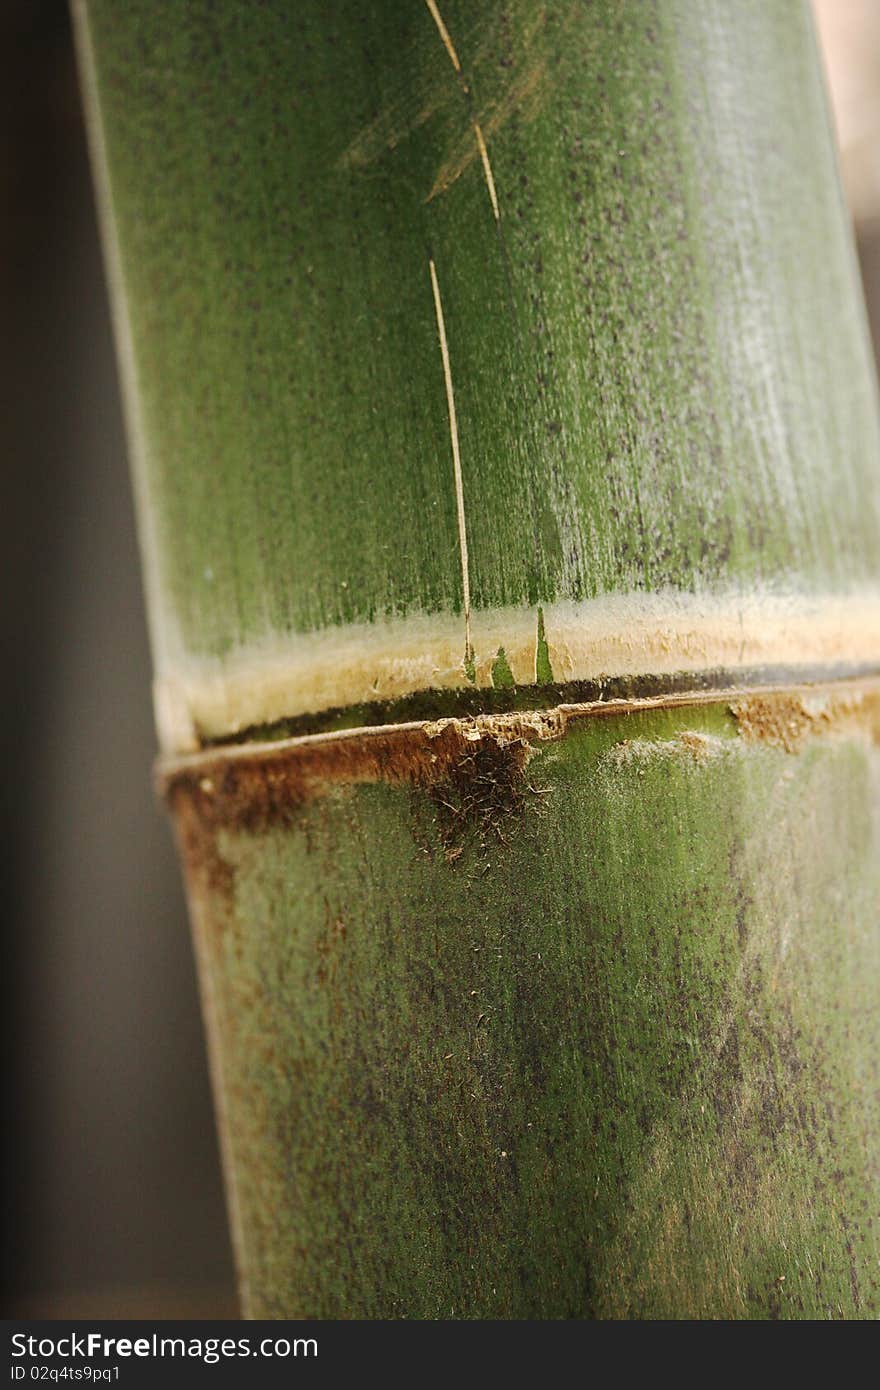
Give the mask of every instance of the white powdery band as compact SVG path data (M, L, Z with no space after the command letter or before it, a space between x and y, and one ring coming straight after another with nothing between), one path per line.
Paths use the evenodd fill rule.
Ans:
M578 603L549 604L542 607L543 637L553 681L561 684L640 676L668 676L719 670L730 673L758 668L880 668L880 593L821 596L787 595L699 595L668 592L654 594L609 595ZM189 655L161 663L154 686L157 725L163 752L178 753L197 749L201 740L231 737L250 727L370 702L397 699L425 690L473 688L464 666L465 647L461 614L439 613L270 637L219 658ZM516 685L535 685L542 660L537 609L499 609L469 614L476 686L490 689L500 651Z

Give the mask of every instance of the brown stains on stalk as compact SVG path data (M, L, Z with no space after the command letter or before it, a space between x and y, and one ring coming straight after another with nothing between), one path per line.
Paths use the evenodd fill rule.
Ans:
M429 786L429 794L438 816L441 837L448 862L455 862L461 855L467 833L476 831L480 849L486 849L491 841L504 843L511 824L520 819L529 805L539 805L543 792L531 784L525 773L532 749L524 737L502 742L493 738L482 738L463 750L459 758L448 766L444 780Z
M498 769L509 764L524 769L532 742L561 735L564 725L555 715L526 713L469 720L453 719L394 728L361 730L349 736L319 737L263 746L241 748L185 759L160 774L160 788L176 815L183 800L195 807L201 823L216 829L240 829L256 833L292 822L305 804L338 786L379 782L427 789L448 783L463 793L471 771L482 785L490 759Z
M750 743L763 743L782 748L789 753L797 753L809 739L819 736L866 736L874 742L880 742L880 694L875 690L846 690L838 692L826 689L813 692L787 692L749 695L731 703L730 709L737 722L740 735Z
M258 834L293 824L306 805L342 786L378 782L421 789L428 794L438 814L441 838L450 863L459 856L454 851L466 828L476 827L483 841L489 833L503 839L503 826L540 793L527 782L525 771L535 740L559 737L564 725L555 715L524 714L361 731L352 736L307 739L255 748L248 747L187 759L160 775L160 784L175 820L180 848L191 878L213 895L228 898L233 887L233 875L220 850L225 832Z
M181 860L186 870L186 884L190 893L202 899L223 904L231 900L235 879L234 870L221 851L216 833L206 829L206 823L200 812L200 805L210 792L202 788L198 798L178 794L169 800L173 815L175 835ZM211 779L203 778L207 788Z
M220 749L176 761L159 770L160 789L169 803L190 881L204 894L228 901L233 888L234 873L221 852L226 832L258 834L293 824L307 805L341 787L372 783L409 787L426 793L435 811L446 859L452 864L460 857L467 834L475 833L481 847L503 839L528 806L540 807L543 793L529 782L527 768L536 744L562 738L572 724L625 712L720 703L716 691L637 702L618 702L373 728ZM728 701L742 739L798 752L811 738L841 736L867 738L880 744L880 691L872 681L785 691L751 691ZM724 741L687 729L668 745L669 755L704 762L720 753ZM621 766L658 747L635 739L622 739L608 755L609 764Z

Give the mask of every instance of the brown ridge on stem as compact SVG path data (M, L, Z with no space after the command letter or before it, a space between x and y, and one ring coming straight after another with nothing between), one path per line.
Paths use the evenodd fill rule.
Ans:
M258 830L289 821L305 803L336 785L376 782L431 788L459 778L463 767L474 763L474 755L487 750L522 774L534 743L561 738L573 722L631 712L726 703L744 739L773 744L793 753L810 736L857 732L880 740L880 678L794 688L741 691L703 691L640 700L561 706L556 709L375 727L216 749L158 764L158 788L176 812L182 800L190 804L204 825Z
M216 828L233 827L257 831L288 822L304 804L335 786L377 781L430 788L455 780L463 766L474 765L475 756L490 749L495 760L509 765L512 773L524 769L533 739L560 736L564 726L552 716L499 716L490 720L450 721L355 731L345 736L306 738L239 750L231 758L226 751L195 757L159 776L162 789L175 813L183 800L192 805L202 823Z
M448 863L455 864L464 832L474 825L483 844L531 806L540 811L542 792L531 785L525 771L536 744L563 738L571 726L588 719L661 709L726 704L742 738L797 752L813 736L853 735L880 743L880 682L879 678L791 688L727 692L703 691L636 700L560 706L554 710L478 716L366 728L222 748L159 763L157 782L172 811L181 855L187 865L194 903L206 890L218 902L231 902L236 875L223 853L223 831L259 833L290 824L307 804L339 787L378 782L421 788L433 802ZM698 735L683 733L677 742L681 750L698 759L707 753Z

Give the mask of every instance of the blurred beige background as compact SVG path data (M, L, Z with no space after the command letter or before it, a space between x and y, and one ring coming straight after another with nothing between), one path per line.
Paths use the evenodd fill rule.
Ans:
M188 930L168 828L150 790L154 742L149 704L149 664L113 353L66 9L63 0L4 0L0 13L0 284L4 452L2 509L4 679L2 836L8 866L3 929L7 1096L3 1128L4 1314L31 1316L222 1316L234 1312L233 1284ZM880 0L816 0L817 18L833 92L846 192L855 220L875 344L880 338Z

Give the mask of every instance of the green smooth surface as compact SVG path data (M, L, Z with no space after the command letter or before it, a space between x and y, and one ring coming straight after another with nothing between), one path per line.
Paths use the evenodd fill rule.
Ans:
M246 1311L266 1317L876 1317L880 1312L877 1215L880 1196L880 797L880 752L861 736L815 739L796 754L742 740L724 706L594 719L535 752L520 801L495 818L487 802L468 819L453 788L431 793L386 785L339 786L287 815L284 828L221 833L222 873L192 880L204 977L217 1012L215 1042L238 1209Z
M159 566L159 605L193 653L226 653L253 639L412 612L461 609L462 589L449 427L428 263L434 257L443 302L458 415L474 606L525 605L634 589L843 591L876 580L880 508L875 390L848 225L843 211L808 8L797 0L614 0L490 3L444 0L440 6L470 89L464 92L426 5L410 0L220 1L86 0L133 341L146 450L144 537ZM501 209L496 226L471 124L481 122ZM462 166L460 178L429 199L440 171Z

